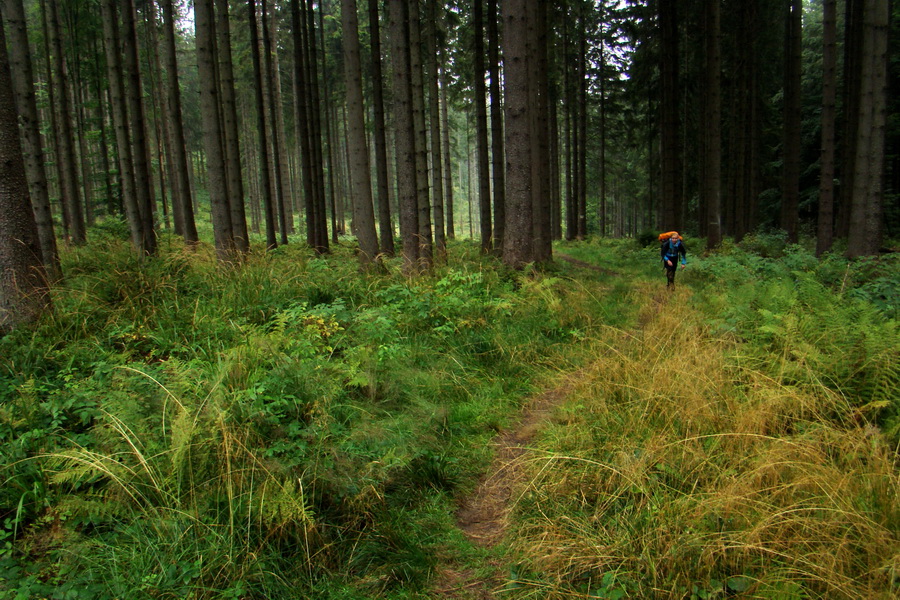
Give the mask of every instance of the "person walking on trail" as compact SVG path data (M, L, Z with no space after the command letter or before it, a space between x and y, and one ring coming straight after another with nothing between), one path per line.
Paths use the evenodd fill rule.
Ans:
M669 238L664 240L661 245L661 256L666 273L667 281L667 288L674 289L677 266L680 257L681 268L684 269L686 265L686 248L681 238L677 232L672 232Z

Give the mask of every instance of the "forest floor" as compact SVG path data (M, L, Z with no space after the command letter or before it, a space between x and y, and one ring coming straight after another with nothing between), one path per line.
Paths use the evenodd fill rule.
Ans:
M495 548L503 539L507 526L507 516L516 502L515 493L523 488L523 458L530 444L555 407L563 402L579 378L580 371L569 375L561 384L534 397L526 404L515 426L498 434L493 441L495 451L493 460L473 492L461 502L456 515L458 526L472 544L487 549ZM437 578L434 597L462 600L479 600L493 598L505 583L504 567L497 558L491 558L487 575L469 570L462 571L454 569L454 565L445 565Z
M507 529L509 514L518 499L514 495L524 488L524 457L530 444L556 407L562 404L583 375L583 369L569 374L557 385L538 394L527 401L515 425L499 433L493 440L494 458L472 493L461 500L456 515L457 525L465 536L473 545L488 550L494 549L502 542ZM484 568L477 573L470 568L459 569L457 565L447 564L441 567L434 586L433 597L460 600L485 600L497 597L506 584L509 569L496 554L492 554ZM619 273L555 252L554 257L579 267L609 274ZM659 304L666 296L660 295L655 301Z

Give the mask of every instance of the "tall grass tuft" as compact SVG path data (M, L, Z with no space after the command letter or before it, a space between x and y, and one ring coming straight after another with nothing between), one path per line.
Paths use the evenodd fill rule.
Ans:
M549 598L598 597L714 598L732 595L759 598L890 598L900 593L900 501L894 451L884 436L856 408L852 400L808 373L802 386L787 382L742 353L742 345L709 335L701 315L687 308L689 293L680 290L676 295L647 304L639 332L609 331L607 345L537 448L528 457L530 474L517 505L517 530L509 542L514 555L525 557L516 577L516 597ZM655 291L643 288L637 296L652 297Z
M64 570L89 587L107 583L109 597L189 596L199 598L218 598L221 593L264 594L284 591L284 583L274 572L298 572L310 581L319 553L328 552L301 483L280 465L266 459L259 450L264 444L231 419L227 397L217 385L208 396L192 403L164 389L165 400L159 408L161 412L135 424L124 409L120 415L103 409L95 429L92 448L77 445L42 456L51 484L67 492L57 502L53 512L67 519L88 521L91 525L74 536L61 560ZM143 429L153 422L158 428L154 435Z

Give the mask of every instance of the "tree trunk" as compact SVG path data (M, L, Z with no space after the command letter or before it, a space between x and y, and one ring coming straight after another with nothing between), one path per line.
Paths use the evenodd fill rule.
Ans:
M565 181L565 198L566 218L565 239L569 241L574 240L577 234L577 210L575 196L574 176L576 167L574 136L574 125L573 121L575 98L572 73L571 48L568 19L566 19L563 26L563 54L564 58L563 75L563 86L564 102L563 100L565 155L564 161Z
M168 213L166 200L168 196L172 201L171 211L175 227L174 232L181 236L183 227L183 217L181 213L181 204L176 198L179 190L175 184L176 176L170 130L170 114L165 105L166 101L162 67L159 46L159 24L155 2L151 0L146 4L145 21L147 32L146 36L150 56L152 79L151 92L155 114L157 151L159 163L160 190L166 228L169 227ZM163 173L168 184L163 186Z
M271 56L271 69L274 86L274 98L272 102L273 109L276 146L274 150L277 160L279 176L281 198L283 214L287 234L295 233L293 209L293 198L290 169L290 158L287 149L286 129L284 119L282 81L278 48L279 29L276 11L272 10L270 14L270 35L274 41ZM287 237L283 243L287 243Z
M419 213L416 192L415 132L412 111L412 88L410 64L409 21L407 0L389 0L390 34L393 80L393 103L398 197L404 272L411 274L419 268Z
M40 241L30 198L18 128L17 115L3 23L0 19L0 336L23 324L33 321L50 308L50 298L47 281L47 275L42 263Z
M781 226L787 233L788 240L792 243L798 242L798 219L801 148L801 101L802 33L802 0L785 0L786 16L784 86L784 118L782 198L780 217Z
M434 238L438 256L442 261L446 259L446 247L444 205L444 194L442 168L441 137L438 82L439 78L438 65L438 47L436 30L437 26L437 0L427 0L428 12L428 18L426 22L426 55L428 59L428 84L429 118L431 134L429 139L432 175L431 180L433 194L432 209L434 220Z
M93 172L87 140L87 120L85 116L85 91L80 77L71 79L72 91L72 97L76 100L77 109L74 116L77 128L77 135L79 162L81 174L83 204L86 226L91 226L95 224L93 200Z
M836 233L838 237L847 238L849 234L849 226L854 198L858 136L862 79L861 72L861 55L863 28L863 14L864 0L845 0L845 8L844 29L845 33L843 69L842 108L844 116L841 139L841 164L839 177L839 191L840 201L837 212Z
M96 37L92 44L94 51L94 75L95 91L97 100L95 117L99 125L99 142L101 158L101 168L103 173L106 201L106 213L110 215L122 212L120 203L116 202L116 197L113 190L112 171L109 160L111 153L107 137L107 130L108 124L106 112L106 97L101 86L102 77L101 54Z
M263 90L266 85L262 71L255 0L248 0L247 4L250 35L250 45L254 75L254 88L257 118L258 150L260 177L261 197L265 215L266 243L267 249L273 249L277 247L275 201L273 188L272 171L270 167L269 157L268 127L266 122Z
M445 217L447 239L455 239L454 206L453 180L451 158L451 137L452 133L449 126L447 92L446 69L441 65L440 70L441 83L440 90L441 116L442 126L441 126L443 150L442 155L444 163L444 186L446 202Z
M418 210L418 219L419 269L423 271L430 270L433 262L433 256L430 199L428 177L427 134L424 101L424 89L421 53L422 55L420 8L419 0L407 0L409 4L409 30L411 86L412 99L411 97L414 128L416 191Z
M681 144L679 138L679 80L678 73L679 55L677 2L662 1L658 3L660 35L660 141L661 183L662 229L682 230L681 218L682 189Z
M706 215L707 231L707 248L714 248L720 245L722 240L721 225L721 69L720 30L720 0L708 0L709 34L706 38L707 78L708 86L706 100L709 112L709 119L707 123L706 179L707 195Z
M562 199L560 177L560 137L558 111L559 90L555 83L551 81L551 87L549 93L549 105L550 165L549 171L551 190L550 196L551 200L551 234L553 240L561 240L563 235L562 224Z
M372 71L375 165L380 245L380 251L387 256L393 256L395 252L393 230L391 218L385 116L381 56L381 42L379 22L378 0L368 0Z
M344 233L344 211L338 213L337 206L338 198L346 199L347 195L340 191L343 179L336 175L340 161L336 157L340 155L337 130L336 105L332 101L329 80L325 71L326 60L325 43L324 3L320 3L320 8L318 17L321 46L319 59L323 67L322 90L324 94L325 106L331 108L315 113L324 116L324 140L326 144L323 150L324 160L324 168L328 171L329 181L327 188L327 202L331 209L332 221L332 242L338 244L338 233ZM323 172L322 177L322 205L324 211L326 186ZM323 220L322 235L327 239L327 228ZM319 90L317 85L315 92L316 96L315 103L319 104L318 94ZM314 31L313 23L310 19L310 28ZM321 124L319 128L321 138L323 133ZM314 13L310 2L310 14Z
M104 31L104 42L112 112L116 141L121 188L120 192L124 207L126 219L129 225L132 243L136 251L145 252L144 230L135 187L133 152L125 94L123 71L117 12L118 3L114 0L102 0L101 7Z
M136 198L140 214L142 239L142 251L149 256L155 254L157 243L153 212L154 200L151 194L151 171L148 159L148 148L138 54L136 27L136 14L133 0L129 0L123 7L125 11L122 16L123 29L121 40L124 56L125 97L128 108L131 128L132 156L134 172Z
M490 165L488 151L488 143L484 51L484 37L483 0L473 0L473 19L474 41L473 60L474 64L473 83L473 99L476 127L476 150L477 160L479 213L480 219L481 253L486 254L491 252L492 242L491 204L490 189Z
M503 4L505 75L505 94L507 211L503 255L504 263L515 268L521 268L534 260L533 244L531 150L531 116L529 112L529 27L527 16L536 0L505 0Z
M59 20L56 2L46 2L50 44L52 49L56 79L57 121L59 128L57 135L59 147L58 165L59 169L61 200L72 243L81 244L86 243L86 230L81 203L76 166L76 157L71 120L73 113L69 96L69 87L62 42L59 31Z
M530 62L531 74L529 84L529 109L532 113L532 168L532 221L534 229L534 261L545 262L552 260L552 244L550 229L549 179L548 174L549 139L547 112L548 67L547 48L548 17L547 2L538 2L531 6L529 29L533 29L531 36L534 42L530 49Z
M498 9L497 0L488 0L487 29L488 57L488 68L490 80L491 130L491 147L493 186L493 252L498 256L502 256L502 252L505 227L505 174L503 132L502 97L500 82L500 61L499 52L500 44L498 22Z
M280 102L275 93L275 83L276 75L273 65L272 56L273 52L271 39L270 22L268 16L268 0L261 0L262 10L261 26L263 34L263 41L265 76L265 86L267 104L270 117L267 121L272 140L271 144L272 170L272 198L279 225L280 240L282 244L288 244L288 227L282 177L281 155L279 151L281 144L278 137L277 120L276 116Z
M579 39L577 79L576 78L577 96L576 108L577 112L576 127L574 134L577 139L577 177L575 178L578 221L577 222L577 239L584 239L587 235L587 182L587 119L587 105L588 101L587 90L588 79L586 70L588 58L587 54L586 5L581 2L579 20Z
M857 134L853 197L850 215L847 255L852 258L877 254L881 244L883 208L883 185L884 145L886 125L886 116L889 16L888 4L882 0L863 0L860 73L861 83L859 103L859 121Z
M214 238L217 256L220 262L229 262L235 258L235 242L226 187L226 160L223 149L224 145L220 116L221 111L216 64L217 60L215 43L216 35L213 6L213 0L195 0L195 31L200 89L201 115L203 124L203 138L206 157L207 179L207 188L210 200Z
M291 8L294 54L294 105L295 137L298 145L301 164L301 179L303 184L304 210L306 225L306 243L312 248L316 248L316 213L310 125L311 118L309 114L310 110L306 63L307 57L304 22L301 6L302 0L291 0Z
M168 77L166 89L171 140L171 144L174 177L171 182L173 189L173 204L180 203L180 210L175 212L177 218L181 219L181 234L187 244L195 244L198 240L190 183L189 168L184 131L175 40L174 25L175 18L172 0L161 0L164 25L164 59Z
M226 172L226 198L232 230L232 238L235 249L241 253L246 253L249 249L249 239L246 222L238 130L231 46L229 8L227 0L215 0L215 8L216 58L218 62L218 78L220 111L222 123L223 148Z
M820 256L831 249L834 230L833 214L834 194L835 126L836 80L836 0L823 0L823 90L821 144L821 168L819 197L816 255Z
M368 266L374 262L378 253L378 242L376 234L374 212L372 202L370 168L368 154L362 87L362 78L358 31L358 20L355 0L342 0L342 16L344 51L344 74L348 113L347 128L350 178L354 229L359 242L359 258L361 265Z
M261 208L257 150L255 148L253 143L246 144L246 160L242 162L245 171L249 201L249 208L250 216L249 231L256 234L261 234L262 209ZM242 128L242 136L244 140L252 139L255 127L248 115L248 101L245 97L241 102L240 109Z
M317 218L316 227L317 240L316 247L317 252L322 253L328 252L329 248L327 221L325 175L325 161L322 144L323 138L321 99L317 65L318 59L314 10L312 0L306 0L307 8L307 33L306 40L308 47L308 85L311 121L311 143L313 155L313 173L315 177L316 209ZM331 194L332 233L336 237L336 211L334 195L334 186L330 186ZM333 158L331 163L329 173L333 168Z
M601 237L607 235L607 158L606 154L607 146L607 112L606 79L601 77L600 84L600 151L599 168L600 186L598 213L598 222L599 234Z
M18 115L21 126L23 154L31 201L39 237L42 261L50 282L59 281L62 277L52 217L40 130L41 126L34 89L34 77L25 15L22 0L4 0L0 5L10 41L10 51L9 60Z

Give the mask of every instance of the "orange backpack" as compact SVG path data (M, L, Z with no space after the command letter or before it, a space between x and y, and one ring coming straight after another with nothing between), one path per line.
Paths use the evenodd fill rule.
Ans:
M658 238L660 243L661 243L671 238L673 234L678 236L678 233L674 231L670 231L670 232L661 233ZM680 235L679 238L680 240Z

